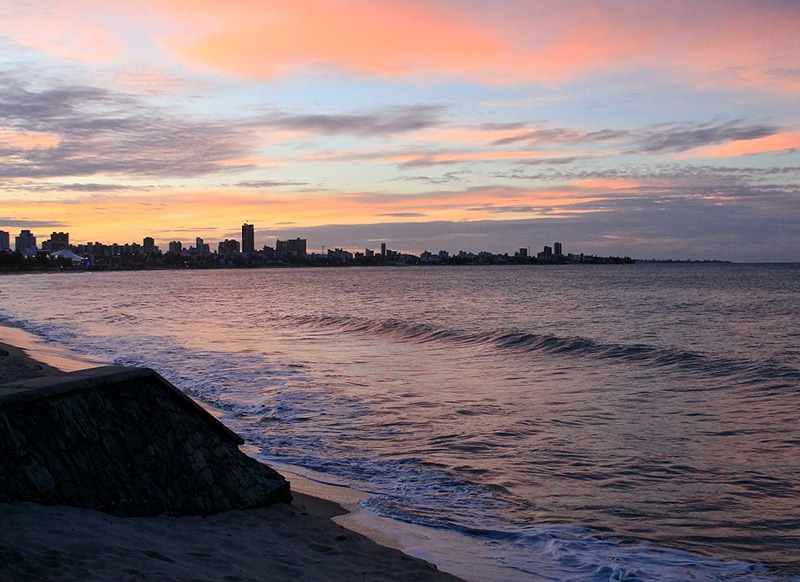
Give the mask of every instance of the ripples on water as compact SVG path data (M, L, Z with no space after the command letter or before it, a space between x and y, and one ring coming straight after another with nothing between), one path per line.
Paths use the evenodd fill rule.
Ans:
M119 362L152 366L189 393L226 412L224 419L268 457L347 479L374 493L365 503L382 514L465 532L503 548L501 562L517 570L542 572L543 551L554 563L551 577L620 578L623 574L655 579L761 577L760 571L742 563L706 562L697 554L765 563L788 576L800 569L800 433L796 421L800 383L800 351L796 325L800 318L800 269L796 266L701 265L639 265L635 266L213 271L18 276L6 278L0 316L48 338Z

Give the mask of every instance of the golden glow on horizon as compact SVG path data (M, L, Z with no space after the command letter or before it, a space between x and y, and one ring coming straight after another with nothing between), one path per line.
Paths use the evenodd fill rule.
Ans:
M105 196L99 195L77 196L72 202L56 199L31 201L23 199L9 200L3 209L6 213L38 222L69 225L68 227L54 226L46 232L34 229L36 236L47 237L51 230L69 230L72 243L90 242L119 243L139 242L144 236L153 236L161 245L172 239L187 239L202 236L214 241L234 237L245 219L260 230L310 227L331 224L371 224L389 221L396 222L459 221L506 217L531 218L583 213L569 208L571 204L603 199L590 193L601 186L593 183L570 188L535 191L500 188L478 189L421 196L383 196L368 193L280 194L234 194L210 191L183 192L164 196L158 194Z

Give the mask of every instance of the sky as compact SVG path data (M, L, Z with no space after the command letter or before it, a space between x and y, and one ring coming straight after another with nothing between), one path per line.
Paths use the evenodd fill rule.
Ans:
M565 252L664 259L717 259L741 262L800 261L800 2L793 0L229 0L163 0L120 2L101 0L0 0L0 229L15 235L28 228L43 241L54 231L70 232L70 242L139 243L148 235L165 251L169 241L240 239L243 222L254 224L257 248L279 239L306 237L309 250L387 248L414 253L438 250L504 253L561 242Z

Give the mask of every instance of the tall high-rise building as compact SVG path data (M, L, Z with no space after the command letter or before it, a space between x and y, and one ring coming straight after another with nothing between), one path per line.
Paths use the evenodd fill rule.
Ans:
M19 235L15 239L15 250L23 253L27 255L31 255L35 254L37 248L36 237L32 234L30 230L22 230Z
M143 249L145 253L149 253L155 250L155 241L153 237L143 237Z
M254 235L254 225L246 223L242 224L242 243L241 248L243 253L251 253L255 252Z
M210 254L210 249L208 244L203 242L205 241L200 237L196 237L195 254L201 256L205 256Z
M10 250L10 234L6 231L0 230L0 250Z
M554 255L560 258L563 254L562 249L562 243L558 242L554 242Z

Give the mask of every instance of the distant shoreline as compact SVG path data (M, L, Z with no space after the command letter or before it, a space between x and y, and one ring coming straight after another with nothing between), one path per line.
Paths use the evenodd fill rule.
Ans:
M100 267L83 265L42 265L33 264L18 268L0 268L0 275L30 273L76 272L158 271L209 270L225 270L335 268L367 268L412 267L428 268L445 267L519 266L541 267L603 265L668 264L684 265L689 264L706 265L751 264L796 264L783 262L769 263L736 263L732 261L713 259L636 259L613 257L593 257L589 260L575 261L541 261L537 260L521 261L517 260L477 262L464 262L454 261L442 263L406 262L362 263L357 262L345 263L334 263L318 261L301 261L289 263L277 263L234 266L230 265L195 264L188 262L181 265L146 264L129 265L123 264L104 266Z

